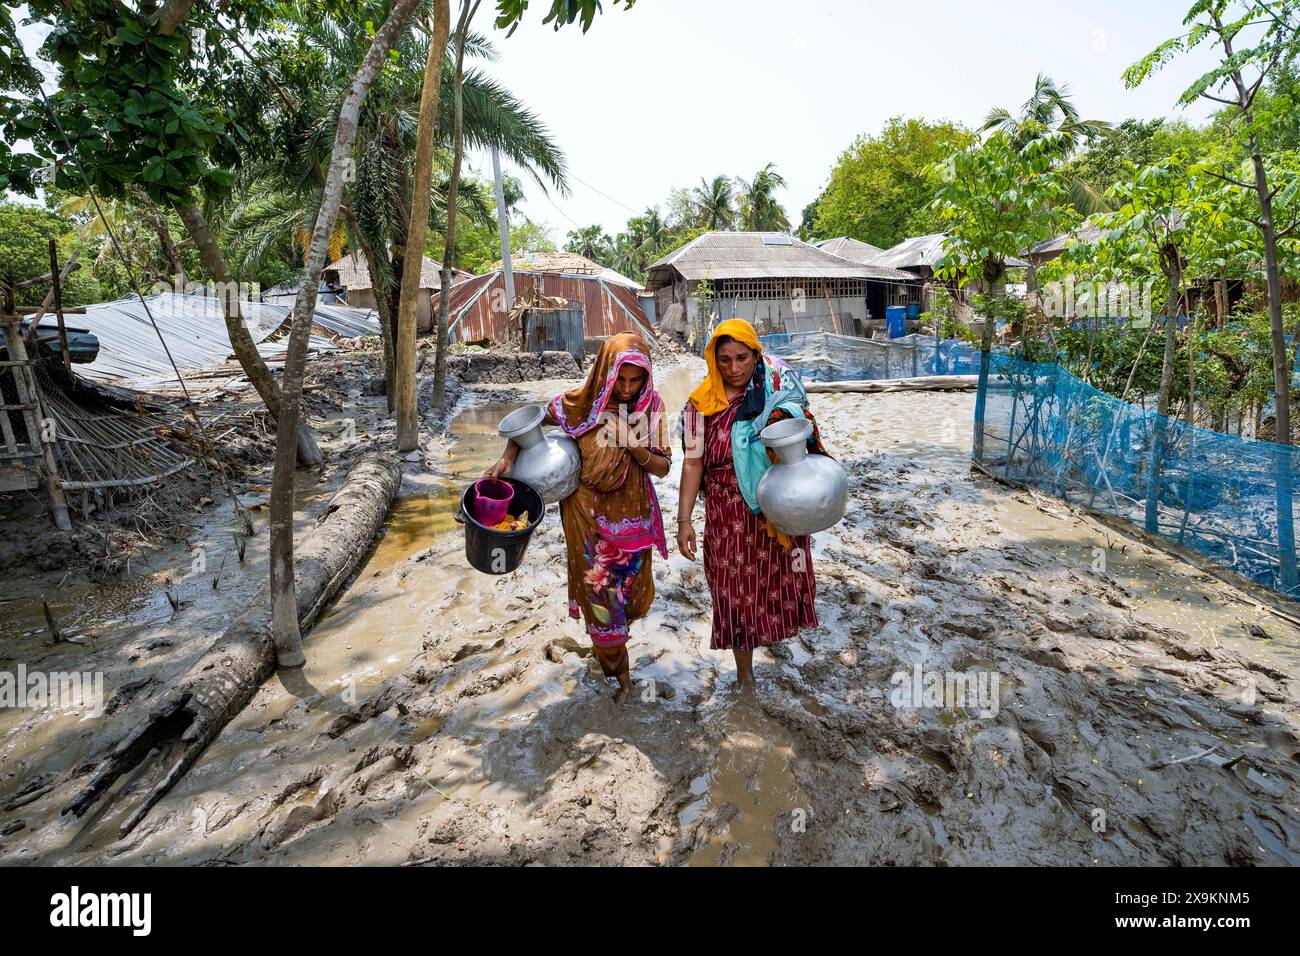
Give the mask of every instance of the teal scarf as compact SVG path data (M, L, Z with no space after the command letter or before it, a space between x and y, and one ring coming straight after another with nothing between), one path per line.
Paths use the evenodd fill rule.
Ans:
M764 354L761 359L763 367L763 406L760 413L749 419L735 418L731 431L733 460L738 486L747 505L755 515L760 513L756 493L759 481L772 463L759 435L777 409L784 409L793 417L806 418L807 392L791 366L779 357Z

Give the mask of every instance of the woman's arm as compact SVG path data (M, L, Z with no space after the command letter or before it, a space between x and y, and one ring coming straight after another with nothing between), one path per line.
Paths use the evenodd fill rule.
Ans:
M506 447L500 459L484 472L484 477L499 479L507 477L511 472L520 449L517 443L512 439L508 439Z
M671 462L668 456L652 449L648 444L644 444L639 440L642 436L638 435L635 428L620 429L626 450L630 456L641 468L657 478L662 478L668 474L671 466Z
M677 525L677 539L679 551L690 560L694 560L696 556L696 535L690 518L699 493L703 472L703 459L698 456L687 456L683 461L679 498Z
M629 446L628 451L634 460L641 468L657 478L664 478L668 473L671 466L670 460L663 455L644 447L635 447Z

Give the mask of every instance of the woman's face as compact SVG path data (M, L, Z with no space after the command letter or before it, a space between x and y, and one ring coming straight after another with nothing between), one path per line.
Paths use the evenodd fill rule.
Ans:
M638 395L646 379L646 370L638 366L624 363L620 368L613 387L613 394L615 401L619 404L628 404Z
M733 388L743 388L751 378L758 355L754 350L740 342L729 341L716 348L716 356L717 366L725 384Z

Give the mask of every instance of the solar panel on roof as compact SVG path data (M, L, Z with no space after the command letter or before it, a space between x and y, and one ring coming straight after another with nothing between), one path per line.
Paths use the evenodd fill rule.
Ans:
M767 234L762 237L763 244L768 245L792 245L792 241L789 236L776 234Z

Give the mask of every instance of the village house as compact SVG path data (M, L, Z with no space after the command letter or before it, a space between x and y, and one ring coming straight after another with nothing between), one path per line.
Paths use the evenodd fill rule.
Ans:
M862 337L883 324L885 308L899 295L917 296L920 283L911 275L900 270L854 262L787 235L761 232L707 232L649 266L646 290L654 294L661 329L673 332L700 348L713 320L737 317L751 321L761 334L820 330ZM899 292L899 286L910 286L909 292Z
M376 309L374 289L366 257L362 252L351 252L326 266L323 271L323 284L329 291L338 295L347 306L357 309ZM417 332L422 335L433 330L431 296L441 288L441 264L425 256L422 261L421 275L417 303ZM453 269L453 285L473 275L463 270Z
M640 286L634 281L575 253L522 256L512 270L516 301L532 308L513 308L508 301L505 278L501 269L457 283L449 294L448 341L477 344L481 342L518 343L527 350L565 350L578 357L597 349L603 340L620 332L636 332L653 341L656 333L639 300ZM439 296L433 296L432 309L439 308Z

